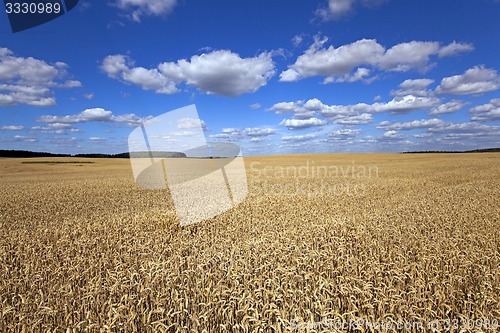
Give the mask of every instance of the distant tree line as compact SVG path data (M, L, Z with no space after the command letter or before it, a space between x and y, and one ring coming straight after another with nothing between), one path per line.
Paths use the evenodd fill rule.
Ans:
M433 153L472 153L491 152L500 152L500 148L487 148L485 149L480 149L464 151L416 151L410 152L412 151L405 152L401 152L404 154L414 154Z
M100 154L96 153L86 154L57 154L45 152L36 152L20 150L0 150L0 157L20 158L41 157L69 157L92 158L130 158L130 154L128 152L124 153L112 154ZM186 155L182 153L176 152L151 152L154 157L186 157ZM135 157L142 157L146 158L150 157L149 152L134 152L133 155Z

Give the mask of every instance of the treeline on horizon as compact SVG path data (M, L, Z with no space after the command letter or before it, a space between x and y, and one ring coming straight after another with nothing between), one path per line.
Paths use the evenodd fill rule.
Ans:
M41 157L69 157L92 158L130 158L130 154L128 152L115 154L103 154L99 153L81 154L62 154L43 152L38 152L19 150L0 150L0 157L20 158ZM410 151L400 152L403 154L415 154L438 153L469 153L492 152L500 152L500 148L488 148L484 149L480 149L464 151ZM150 152L154 157L186 157L185 153L175 152ZM149 152L134 152L133 155L136 159L142 157L147 158L151 156Z
M435 153L472 153L491 152L500 152L500 148L484 148L486 149L481 149L462 151L437 151L439 150L433 151L413 151L401 152L404 154L416 154Z
M43 152L36 152L20 150L0 150L0 157L20 158L43 157L68 157L91 158L130 158L130 154L128 152L124 153L114 154L102 154L98 153L82 154L62 154ZM173 152L151 152L154 157L186 157L185 153ZM133 157L138 158L150 158L150 153L148 152L133 152Z

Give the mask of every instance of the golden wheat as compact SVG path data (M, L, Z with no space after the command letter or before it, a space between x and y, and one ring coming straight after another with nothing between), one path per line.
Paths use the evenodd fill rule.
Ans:
M431 322L436 320L467 319L500 320L500 194L499 153L480 154L406 155L379 154L355 155L350 154L255 157L245 159L250 190L248 198L235 208L204 222L184 228L180 228L170 196L164 190L138 190L132 177L128 160L95 159L93 164L23 164L17 159L0 159L0 332L287 332L294 329L315 332L332 330L310 325L320 322L350 322L362 319L368 322ZM377 166L377 174L361 179L347 175L326 177L282 175L283 166L304 166L307 161L314 161L315 166ZM260 173L265 165L269 167L265 175ZM383 331L365 326L366 331ZM470 329L484 332L484 327Z

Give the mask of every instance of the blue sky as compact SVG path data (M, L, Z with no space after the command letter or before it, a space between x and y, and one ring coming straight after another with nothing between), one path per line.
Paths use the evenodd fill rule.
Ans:
M464 150L500 146L500 42L500 2L493 0L403 0L268 0L264 1L144 0L81 0L76 8L56 20L22 32L12 34L5 11L0 12L0 148L67 153L118 153L127 151L127 136L141 123L171 110L195 104L209 140L239 143L244 155L287 153L350 152L391 152L421 150Z

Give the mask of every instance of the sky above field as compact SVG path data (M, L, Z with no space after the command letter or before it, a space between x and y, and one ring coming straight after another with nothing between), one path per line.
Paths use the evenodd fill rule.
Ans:
M232 142L241 146L243 155L336 152L391 152L425 150L465 150L500 146L500 1L490 0L254 0L250 1L218 0L81 0L76 8L55 20L28 30L12 33L3 5L0 17L0 149L18 149L59 153L119 153L128 151L128 135L141 123L175 109L192 104L196 105L207 140ZM189 127L197 124L193 119L184 119L177 131L165 133L165 141L174 142L190 135Z

